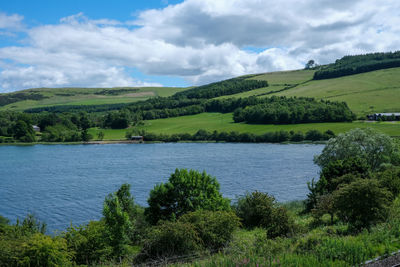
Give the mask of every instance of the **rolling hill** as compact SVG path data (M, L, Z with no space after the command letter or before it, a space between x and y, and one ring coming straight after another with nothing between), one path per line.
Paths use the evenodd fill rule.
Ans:
M131 103L136 101L145 100L157 96L166 97L187 89L188 88L170 87L117 87L115 88L37 88L3 94L0 94L0 110L8 110L21 111L29 109L66 105L83 105L87 106L92 105L118 104Z

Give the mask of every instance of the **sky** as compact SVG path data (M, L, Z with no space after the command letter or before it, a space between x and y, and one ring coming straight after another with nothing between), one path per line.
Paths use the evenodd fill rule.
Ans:
M319 64L328 64L346 55L400 50L400 1L396 0L233 0L112 0L15 0L0 2L0 93L39 87L108 87L131 86L188 86L204 84L246 74L298 69L303 68L308 60L313 59Z

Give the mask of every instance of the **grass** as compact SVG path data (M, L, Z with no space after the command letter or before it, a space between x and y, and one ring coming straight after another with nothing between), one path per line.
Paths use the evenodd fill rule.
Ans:
M260 134L267 132L273 132L282 130L291 131L300 131L304 133L310 130L316 129L323 132L327 130L333 130L335 134L342 133L354 128L373 128L391 136L400 136L400 122L393 123L389 122L369 122L357 121L349 123L314 123L300 124L278 125L261 125L238 123L234 123L232 119L232 113L203 113L201 114L170 118L145 121L143 126L138 127L149 132L160 134L188 133L193 134L200 129L204 129L208 131L223 131L228 132L232 131L245 132ZM104 140L118 140L125 139L125 134L128 129L106 129L92 128L88 131L97 139L98 131L103 131L105 134Z
M249 79L263 80L267 80L270 85L290 85L302 83L304 82L312 79L315 71L313 70L296 70L292 71L286 71L276 72L266 73L255 76Z
M202 114L155 120L145 121L144 129L150 132L159 133L166 133L170 134L177 133L194 133L200 129L204 129L210 131L230 131L247 132L257 134L261 134L266 132L283 130L290 131L300 131L305 132L314 129L322 131L325 131L329 129L336 133L342 133L354 128L365 128L369 127L374 128L392 136L400 136L400 122L395 123L385 122L375 123L358 121L350 123L309 123L305 124L267 125L254 124L234 123L232 117L232 113L220 114L222 113L202 113Z
M303 70L283 72L268 73L253 77L251 79L269 80L270 85L269 90L274 87L278 88L284 84L290 84L288 85L299 84L293 88L268 95L269 96L273 95L293 97L293 96L302 97L314 97L318 99L323 99L335 101L343 101L347 103L354 113L360 116L364 116L367 114L382 112L400 112L400 68L387 69L332 79L310 81L314 72L309 70ZM257 96L261 92L257 90L247 92L230 96L232 97ZM268 87L264 91L268 91Z
M97 137L99 132L103 132L104 133L104 137L103 140L122 140L126 139L125 136L127 129L106 129L94 128L90 128L88 131L93 137L94 140L96 140L99 138Z
M186 89L187 88L169 87L145 87L141 88L125 87L118 87L114 88L40 88L18 91L18 93L37 93L47 98L39 100L25 100L13 103L0 107L0 110L14 110L19 111L31 108L64 105L95 105L106 104L129 103L137 101L149 99L149 98L159 96L165 97ZM121 93L116 95L102 95L96 94L106 89L109 91L113 91L117 92L126 89L138 89L134 92L125 92L121 91Z

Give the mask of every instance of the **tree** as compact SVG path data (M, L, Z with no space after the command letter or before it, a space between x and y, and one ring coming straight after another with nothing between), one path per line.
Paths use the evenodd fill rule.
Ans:
M219 210L229 210L230 208L228 199L223 198L219 190L219 184L215 177L208 175L205 171L201 173L194 170L187 171L186 169L176 169L174 173L172 173L167 183L163 184L163 183L156 185L153 190L151 190L149 199L148 200L149 207L145 209L145 215L150 223L155 224L160 220L173 220L188 212L189 212L201 209L214 211Z
M105 199L103 207L103 214L105 222L106 230L108 234L110 244L113 249L113 256L119 256L124 255L127 251L128 245L130 241L129 237L132 230L132 223L130 219L131 208L134 204L133 203L133 198L131 197L129 192L130 186L124 183L117 192L108 195Z
M12 129L13 134L14 138L23 142L34 142L35 140L35 134L33 128L24 121L19 119Z
M105 224L103 220L99 221L91 221L86 225L73 227L72 224L63 235L64 239L67 241L68 249L74 252L74 262L79 265L84 264L88 265L102 261L110 260L111 258L112 249L107 241L107 237L106 233Z
M388 136L369 128L365 129L354 129L344 134L340 134L335 138L330 139L320 155L314 158L314 162L322 168L326 167L331 162L338 160L347 160L355 156L359 157L361 160L365 160L372 171L378 170L381 165L387 163L396 165L400 163L400 157L399 146Z
M100 131L97 135L97 136L99 140L103 140L103 139L105 135L103 131Z
M311 69L316 66L315 61L312 59L308 61L305 66L305 69Z
M334 200L334 206L338 213L338 215L343 221L348 222L357 229L361 229L365 227L369 228L372 225L378 222L385 220L389 210L389 206L392 200L392 195L386 188L382 188L377 180L373 179L359 179L351 183L344 185L339 189L335 191L333 196Z

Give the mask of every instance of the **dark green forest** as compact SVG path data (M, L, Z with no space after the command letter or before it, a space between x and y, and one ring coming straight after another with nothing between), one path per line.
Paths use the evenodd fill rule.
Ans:
M363 55L346 56L338 60L334 63L319 67L320 69L317 70L314 75L314 80L326 79L339 77L361 73L368 72L381 69L400 67L400 50L395 52L377 53L371 53Z

